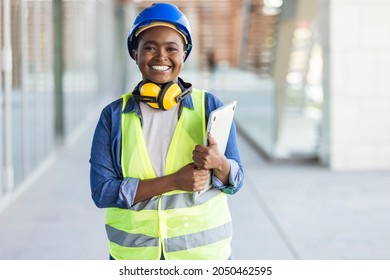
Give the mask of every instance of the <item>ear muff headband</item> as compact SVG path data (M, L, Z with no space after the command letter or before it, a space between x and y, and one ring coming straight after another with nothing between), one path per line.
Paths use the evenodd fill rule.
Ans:
M139 94L135 94L134 97L137 101L145 102L147 104L151 107L157 109L168 110L173 107L188 95L192 92L192 86L182 91L181 87L176 83L170 82L162 86L156 84L151 82L144 82L146 83L141 83L138 87Z

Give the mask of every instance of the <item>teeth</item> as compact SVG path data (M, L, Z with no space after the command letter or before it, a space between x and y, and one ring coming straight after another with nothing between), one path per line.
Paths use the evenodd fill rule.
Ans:
M169 69L169 67L167 66L154 65L156 66L152 66L152 69L159 71L165 71Z

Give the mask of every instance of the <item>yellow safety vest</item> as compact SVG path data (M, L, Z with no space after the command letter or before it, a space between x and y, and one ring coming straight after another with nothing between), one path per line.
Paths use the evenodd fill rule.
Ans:
M232 235L232 223L226 195L218 189L212 188L200 196L192 192L178 191L171 191L133 205L130 209L108 208L106 212L106 228L109 241L110 253L115 259L122 260L128 259L139 260L156 260L160 259L162 252L166 260L196 260L207 259L211 260L228 259L231 253L230 243ZM192 152L196 144L202 144L205 136L205 119L204 92L194 89L191 95L194 105L194 110L184 107L176 127L167 155L165 167L165 174L172 174L192 161ZM121 164L124 177L140 178L142 180L156 177L150 161L139 117L134 113L122 113L122 141ZM132 93L123 95L123 108L124 108Z

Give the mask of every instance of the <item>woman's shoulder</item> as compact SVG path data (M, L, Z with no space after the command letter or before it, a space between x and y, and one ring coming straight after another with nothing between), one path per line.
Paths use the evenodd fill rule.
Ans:
M208 109L211 111L224 105L223 104L223 103L219 97L218 97L214 94L208 91L205 91L205 103Z
M121 97L120 97L106 105L103 110L103 111L108 113L108 112L112 113L118 111L116 110L121 110L123 102L123 98Z
M223 106L223 102L214 94L207 90L200 90L204 92L204 101L206 112L206 118L208 118L210 112L222 106Z

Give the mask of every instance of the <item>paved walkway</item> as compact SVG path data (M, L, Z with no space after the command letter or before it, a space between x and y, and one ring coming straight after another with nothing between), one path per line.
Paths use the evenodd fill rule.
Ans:
M390 171L333 172L315 163L305 162L267 162L259 155L257 147L252 146L240 133L239 142L242 160L245 168L246 180L243 189L234 196L229 197L234 224L233 259L306 259L390 259ZM0 259L108 259L106 236L104 229L104 210L95 207L90 197L89 184L89 151L94 127L98 116L86 123L83 130L69 143L58 150L46 171L27 188L16 200L0 213ZM237 123L247 136L251 133L245 119L238 114ZM239 103L238 110L245 110L252 104L245 104L236 96ZM236 84L246 78L235 74Z

